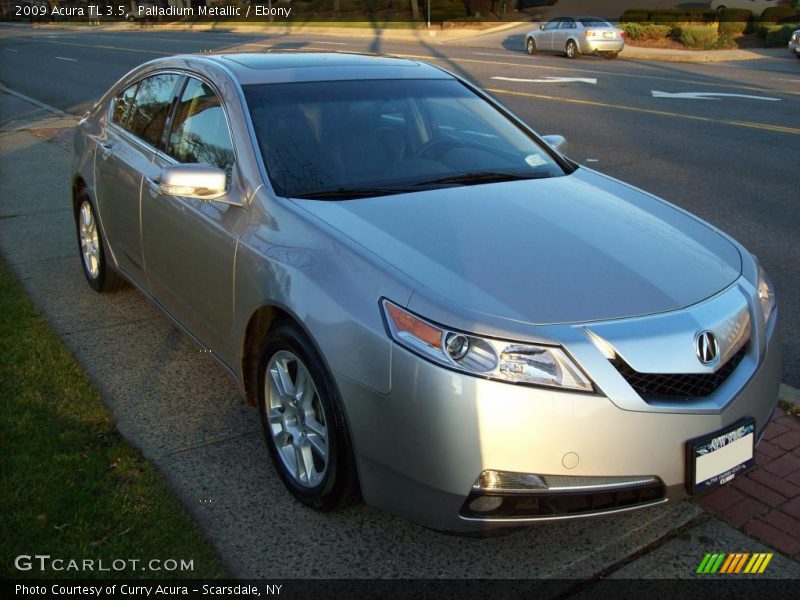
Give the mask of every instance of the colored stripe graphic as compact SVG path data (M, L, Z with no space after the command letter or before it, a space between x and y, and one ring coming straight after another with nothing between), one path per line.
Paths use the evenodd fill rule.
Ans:
M773 557L773 553L733 553L729 554L723 553L706 553L700 564L697 568L696 573L703 574L737 574L741 573L752 574L760 574L765 572L767 566Z

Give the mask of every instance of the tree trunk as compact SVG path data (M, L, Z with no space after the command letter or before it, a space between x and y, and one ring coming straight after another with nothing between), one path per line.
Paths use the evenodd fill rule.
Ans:
M420 20L419 19L419 7L418 0L410 0L411 2L412 18L416 21Z

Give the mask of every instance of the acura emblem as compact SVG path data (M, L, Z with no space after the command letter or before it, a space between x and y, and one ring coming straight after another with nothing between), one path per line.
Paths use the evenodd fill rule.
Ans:
M719 350L716 338L711 331L706 330L699 333L695 339L695 346L696 354L700 362L705 365L712 365L718 360L719 354Z

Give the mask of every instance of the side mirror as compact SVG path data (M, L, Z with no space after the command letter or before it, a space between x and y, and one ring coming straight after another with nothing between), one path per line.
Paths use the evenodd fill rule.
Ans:
M558 135L546 135L541 137L547 144L560 153L564 153L567 147L567 142L564 136Z
M217 199L226 194L226 175L223 170L206 164L179 164L165 167L162 171L158 183L158 194L168 195L212 201Z
M539 27L540 30L544 30L545 26L544 24L540 24Z

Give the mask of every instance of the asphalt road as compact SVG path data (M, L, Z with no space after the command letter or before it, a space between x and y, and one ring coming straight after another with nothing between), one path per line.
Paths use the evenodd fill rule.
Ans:
M539 577L584 578L613 573L628 576L685 577L697 567L693 562L713 545L756 551L761 547L737 531L704 515L695 504L686 502L600 519L541 525L505 538L474 540L438 534L364 505L333 515L320 515L302 508L286 494L266 457L256 411L244 407L233 382L132 289L105 299L83 285L71 224L67 218L69 163L65 152L22 131L4 135L0 147L0 185L17 190L0 198L0 248L56 331L91 375L114 412L119 429L159 467L220 552L232 574L241 577ZM141 61L169 53L229 49L311 49L377 51L428 58L487 87L542 133L564 133L570 140L572 157L669 198L735 235L760 256L778 283L785 320L797 332L797 221L790 188L797 169L800 62L793 59L743 65L661 65L588 58L573 62L554 56L529 57L513 48L521 33L512 29L492 48L487 36L460 46L292 36L254 37L222 33L60 31L0 27L0 82L13 90L78 115L113 82ZM652 98L652 91L714 91L780 98L779 102L738 98L705 101ZM0 123L21 114L35 123L42 115L18 98L0 94ZM510 82L492 77L526 79L557 77L596 79L597 83ZM797 344L788 344L787 382L798 386ZM787 560L776 576L792 576L797 564Z
M525 26L447 44L431 42L387 42L379 37L360 39L292 34L251 35L227 32L115 31L9 28L0 29L0 81L8 87L73 114L80 114L126 71L149 59L176 53L211 51L298 51L302 50L374 52L422 58L457 73L487 89L541 133L561 133L569 140L568 154L577 161L634 184L687 209L737 238L757 255L776 283L784 329L784 382L800 387L800 212L798 208L798 167L800 163L800 62L788 55L767 60L730 63L659 63L584 57L573 62L556 55L527 56L522 50ZM708 99L654 97L654 92L732 94ZM578 79L566 83L555 78Z

